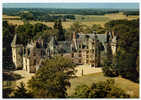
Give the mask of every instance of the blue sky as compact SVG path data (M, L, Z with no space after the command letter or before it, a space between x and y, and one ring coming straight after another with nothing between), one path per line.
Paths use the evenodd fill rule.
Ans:
M109 9L107 8L118 9L139 9L139 3L4 3L3 6L5 8L98 8L96 9L102 8Z

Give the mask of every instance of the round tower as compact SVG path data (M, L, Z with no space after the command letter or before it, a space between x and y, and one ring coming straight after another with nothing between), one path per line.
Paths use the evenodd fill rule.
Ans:
M13 62L15 65L16 69L22 69L23 67L23 48L24 48L22 44L18 44L17 38L17 34L16 33L11 44L12 50L12 58Z

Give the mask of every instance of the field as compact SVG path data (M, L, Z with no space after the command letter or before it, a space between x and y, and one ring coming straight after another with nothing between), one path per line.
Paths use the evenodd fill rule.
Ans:
M71 84L71 87L67 90L69 91L67 91L70 96L74 91L76 86L80 85L81 84L85 84L90 85L94 82L105 81L107 79L114 79L117 86L121 88L127 93L131 95L133 97L139 97L139 84L133 82L129 80L119 77L112 78L108 77L106 77L102 74L104 73L94 73L96 74L92 74L81 77L75 78L70 80Z
M18 16L11 16L3 15L3 18L14 18L12 19L17 18L21 18Z
M51 27L53 27L54 23L55 22L48 22L34 21L30 21L31 24L41 23ZM103 26L104 26L105 22L80 22L83 24L88 26L92 26L94 24L99 24ZM19 20L9 20L7 21L11 24L18 25L22 25L23 23L23 21ZM63 28L67 29L68 28L75 22L62 22Z
M2 16L4 20L20 20L20 17L18 16L10 16L4 15Z
M75 15L76 19L74 20L67 20L66 22L62 22L63 27L66 29L70 27L75 21L78 21L85 25L90 26L92 26L94 24L100 24L103 28L104 26L104 24L109 21L112 20L122 19L126 19L130 20L139 18L139 16L127 16L122 13L114 13L116 14L112 14L98 15ZM24 21L20 20L15 19L20 17L16 16L9 16L3 15L3 19L5 19L11 24L17 25L21 25L24 23L22 22ZM48 22L34 21L30 21L31 24L40 23L42 23L51 27L53 27L54 23L55 22Z

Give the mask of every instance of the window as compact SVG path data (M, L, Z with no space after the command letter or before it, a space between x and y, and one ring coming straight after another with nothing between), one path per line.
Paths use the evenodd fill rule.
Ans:
M72 53L72 57L74 57L74 53Z
M28 56L30 53L30 49L26 50L28 51Z
M81 59L79 59L79 63L81 63Z
M93 67L94 67L94 64L90 65Z
M34 59L34 65L36 65L36 59Z

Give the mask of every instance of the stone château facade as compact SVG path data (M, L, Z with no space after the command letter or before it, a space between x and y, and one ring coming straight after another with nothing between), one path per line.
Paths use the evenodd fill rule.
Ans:
M28 46L24 47L22 44L18 44L17 35L15 35L11 44L12 50L12 55L13 61L15 65L16 69L22 68L24 70L30 73L35 73L41 66L42 61L47 58L49 58L55 55L61 55L65 57L70 57L75 64L87 64L91 66L92 67L100 67L101 57L102 52L105 54L107 53L107 45L110 45L113 55L116 53L117 40L116 36L112 35L110 32L106 34L97 34L94 32L95 33L87 34L77 33L73 33L72 41L56 41L55 37L50 38L50 40L48 43L43 40L40 37L39 39L35 41L30 41L32 42L26 45ZM102 51L102 46L104 50Z

